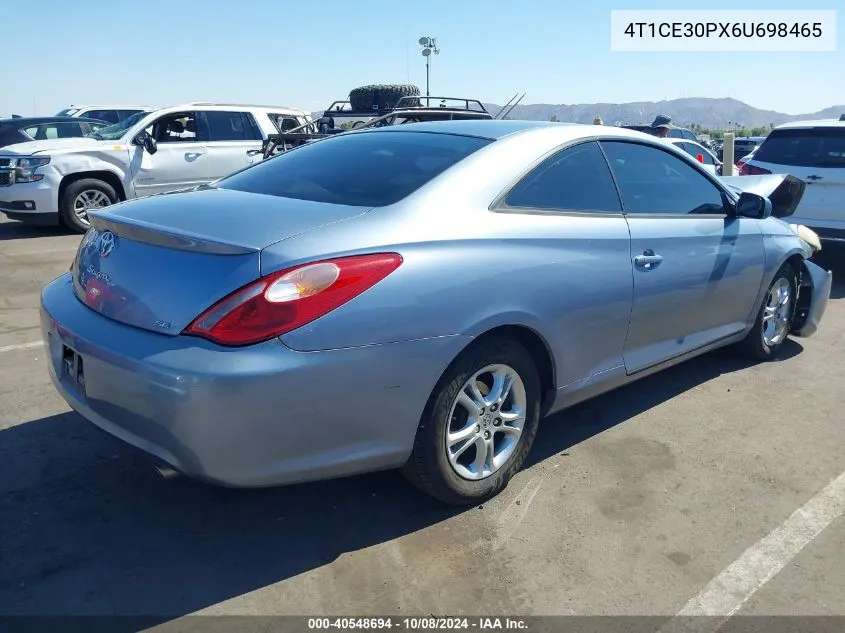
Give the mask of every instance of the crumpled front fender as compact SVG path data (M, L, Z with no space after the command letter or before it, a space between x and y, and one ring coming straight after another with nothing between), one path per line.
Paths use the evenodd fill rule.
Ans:
M797 310L790 333L797 337L810 337L816 332L827 307L832 287L832 271L827 270L809 261L804 261L802 265L803 269L801 285L799 290Z

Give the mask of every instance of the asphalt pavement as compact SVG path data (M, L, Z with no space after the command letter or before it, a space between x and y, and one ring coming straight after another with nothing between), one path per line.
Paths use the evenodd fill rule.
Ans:
M726 350L704 356L543 421L528 467L495 500L474 509L445 508L416 492L394 471L270 490L222 490L184 478L164 479L155 473L150 458L100 431L71 411L50 385L37 321L40 287L67 269L81 236L0 220L0 614L143 614L166 624L189 614L482 615L671 615L729 611L737 614L845 615L845 395L845 283L837 281L828 311L816 337L788 341L780 361L750 365ZM828 255L820 261L845 281L845 257Z

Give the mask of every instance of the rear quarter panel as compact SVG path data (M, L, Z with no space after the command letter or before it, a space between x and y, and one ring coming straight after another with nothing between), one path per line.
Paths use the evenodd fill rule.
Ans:
M395 251L405 258L399 269L367 292L325 316L281 338L287 346L302 351L351 347L456 335L474 337L501 325L525 326L536 332L553 352L559 387L620 365L631 307L632 277L627 224L621 216L590 217L496 213L485 210L481 213L465 212L476 221L469 223L455 222L446 233L434 223L410 219L406 222L380 210L278 244L261 255L263 268L272 256L288 263L307 260L317 247L328 257L355 252Z

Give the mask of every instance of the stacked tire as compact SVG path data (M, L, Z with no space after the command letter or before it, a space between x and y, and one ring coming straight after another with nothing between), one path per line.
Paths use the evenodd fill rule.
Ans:
M349 95L351 109L357 111L379 111L393 109L402 97L419 97L421 93L417 86L409 84L376 84L358 87L352 90ZM404 100L402 106L415 107L421 105L418 98Z

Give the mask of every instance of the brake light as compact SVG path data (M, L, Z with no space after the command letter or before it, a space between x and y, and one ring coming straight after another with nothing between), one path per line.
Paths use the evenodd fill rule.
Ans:
M739 167L739 175L764 175L771 174L770 171L762 168L751 165L747 162L742 162Z
M238 346L253 344L268 340L301 327L336 309L372 287L399 267L403 260L398 253L380 253L331 259L308 263L273 273L247 285L225 297L200 315L182 333L202 337L221 345Z

